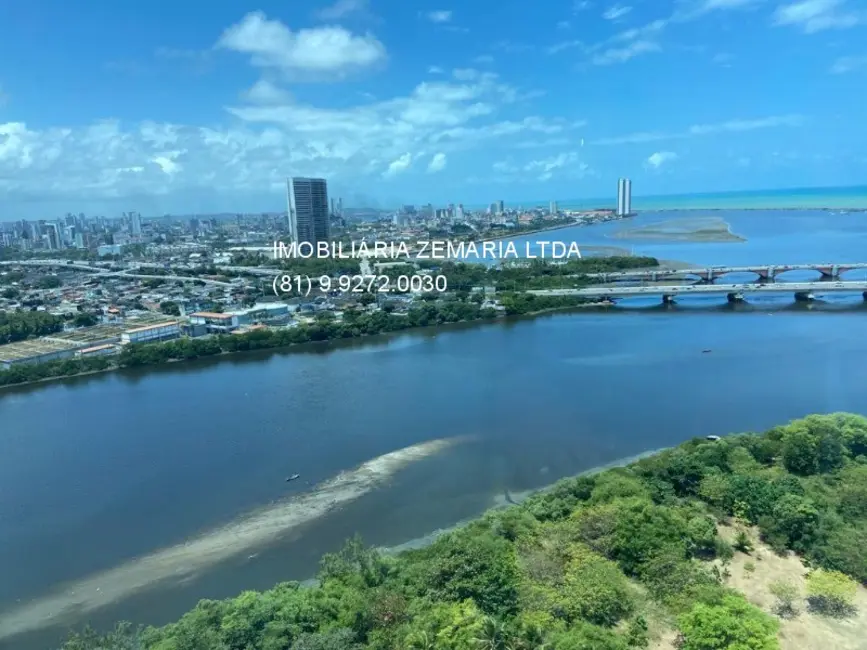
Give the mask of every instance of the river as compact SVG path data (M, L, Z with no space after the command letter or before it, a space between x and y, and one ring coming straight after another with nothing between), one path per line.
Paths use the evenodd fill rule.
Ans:
M502 501L503 491L533 489L570 474L699 435L758 430L810 413L841 410L867 412L867 339L863 335L865 310L858 295L815 306L792 305L790 296L765 298L749 307L731 308L720 298L693 298L671 309L640 298L621 308L424 331L280 353L260 353L95 376L0 392L0 649L31 650L55 647L66 627L89 621L102 627L119 618L158 624L174 619L204 597L221 598L286 580L312 577L320 554L337 549L345 538L359 531L368 544L395 545L425 536ZM744 264L866 261L867 214L719 212L747 242L720 244L634 244L635 252L704 264ZM633 242L606 237L613 231L673 217L669 214L649 214L624 222L531 235L526 238L633 247ZM298 472L302 478L287 484L285 476Z

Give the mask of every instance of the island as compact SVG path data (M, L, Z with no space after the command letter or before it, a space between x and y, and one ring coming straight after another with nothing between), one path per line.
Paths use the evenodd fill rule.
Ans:
M479 649L622 650L647 647L656 650L782 650L863 648L867 623L867 553L867 419L855 414L811 415L758 434L699 437L625 466L565 479L515 504L495 509L469 524L441 535L428 546L391 555L352 538L340 552L322 556L315 585L284 582L263 593L250 591L224 601L204 600L174 624L139 629L125 622L109 633L87 629L72 634L62 650L475 650Z
M620 230L610 235L612 239L620 239L642 241L693 242L700 243L715 243L744 242L746 239L732 232L729 223L722 218L713 216L671 219L634 228Z

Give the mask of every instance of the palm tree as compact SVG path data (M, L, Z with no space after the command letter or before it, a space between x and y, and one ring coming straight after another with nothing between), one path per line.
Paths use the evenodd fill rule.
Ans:
M407 639L410 650L435 650L435 643L433 638L429 635L427 631L423 631L413 634Z
M476 640L477 643L482 650L505 650L507 636L504 624L490 617L485 617L482 628Z

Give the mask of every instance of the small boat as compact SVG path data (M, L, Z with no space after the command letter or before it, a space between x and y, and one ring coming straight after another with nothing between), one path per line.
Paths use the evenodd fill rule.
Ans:
M708 435L707 437L706 435L706 440L715 442L720 440L720 436L712 435Z
M704 354L710 353L713 351L710 349L705 349L701 351Z
M300 476L299 474L294 474L286 478L286 482L294 481L295 480L301 477Z

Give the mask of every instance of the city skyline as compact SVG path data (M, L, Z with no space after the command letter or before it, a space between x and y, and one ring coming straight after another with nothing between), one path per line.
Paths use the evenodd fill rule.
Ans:
M549 2L527 13L523 5L482 0L466 7L356 0L286 3L264 0L245 13L229 2L215 1L204 15L179 13L167 22L162 6L94 3L84 9L50 0L51 21L42 3L7 7L0 56L19 64L0 73L0 192L4 197L3 219L36 218L76 211L116 214L133 205L142 215L279 210L286 176L328 177L331 190L352 205L396 205L447 200L482 206L496 196L513 205L553 197L606 197L615 178L627 175L651 195L788 187L852 185L867 176L867 133L860 120L867 56L861 45L867 19L853 0L684 0L639 4ZM624 101L610 101L621 88L630 88Z

